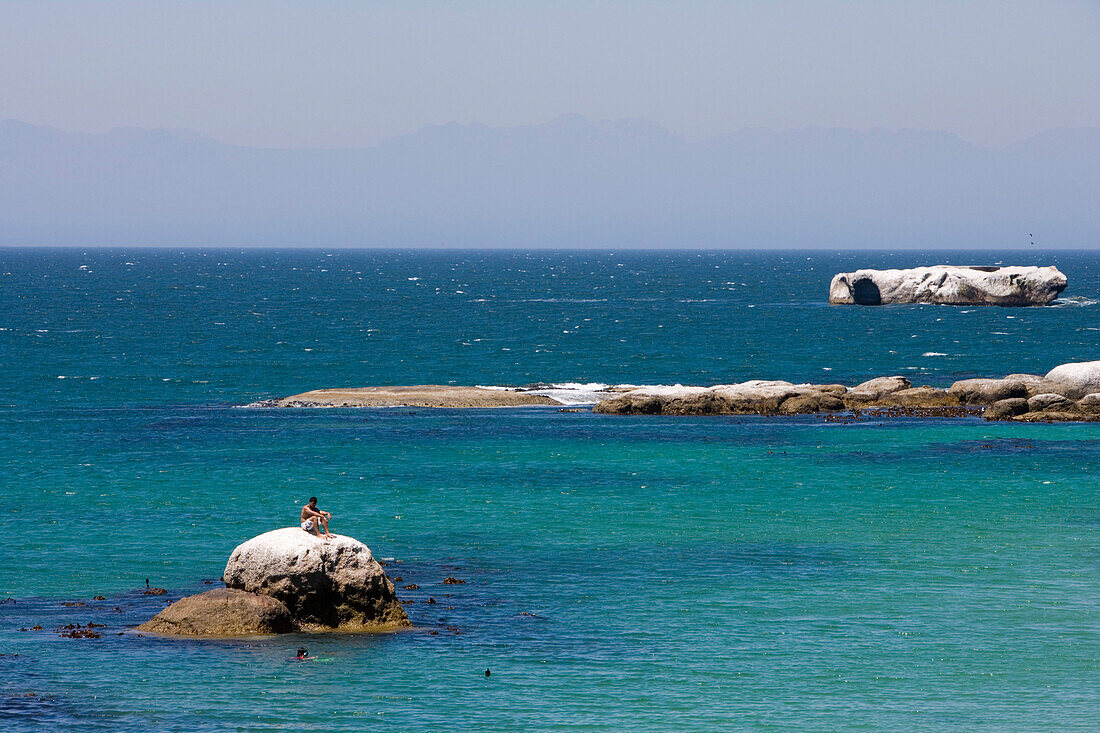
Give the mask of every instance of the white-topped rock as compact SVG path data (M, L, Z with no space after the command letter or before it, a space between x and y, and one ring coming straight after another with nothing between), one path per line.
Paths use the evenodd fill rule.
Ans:
M895 376L876 377L852 387L851 392L869 393L877 397L887 394L911 388L913 386L908 378L902 376Z
M871 305L906 303L922 303L970 305L1029 306L1046 304L1057 297L1067 286L1066 276L1055 267L1017 266L1013 267L955 266L939 265L930 267L879 270L865 269L835 275L831 282L829 300L830 304L848 304Z
M244 542L234 550L227 564L223 578L227 587L273 597L285 604L296 621L301 625L356 630L409 626L409 621L396 595L393 585L366 545L350 537L340 536L327 541L296 527L267 532Z
M678 415L727 414L779 414L785 401L798 398L799 402L791 405L790 412L795 414L841 409L842 404L838 396L845 390L842 385L795 384L780 380L751 380L741 383L708 387L645 387L616 395L600 402L594 408L594 412L610 414L655 414Z
M1053 391L1062 394L1071 399L1079 399L1088 394L1100 392L1100 361L1070 363L1059 365L1046 374L1045 379L1054 385Z

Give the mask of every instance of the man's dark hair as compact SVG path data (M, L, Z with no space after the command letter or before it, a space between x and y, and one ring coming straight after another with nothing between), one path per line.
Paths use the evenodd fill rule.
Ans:
M317 497L310 497L309 502L310 504L314 504L318 501Z
M297 656L302 657L307 656L308 652L305 648L299 648L297 651Z

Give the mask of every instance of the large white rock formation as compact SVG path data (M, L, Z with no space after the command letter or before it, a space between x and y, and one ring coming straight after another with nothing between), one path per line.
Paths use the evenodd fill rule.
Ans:
M1053 385L1052 392L1061 394L1072 399L1079 399L1089 394L1100 392L1100 361L1070 363L1059 365L1046 374L1045 380Z
M829 303L871 305L905 303L1018 306L1044 305L1057 297L1067 286L1066 276L1055 267L992 267L939 265L930 267L878 270L864 269L849 273L839 273L831 280Z
M248 540L234 549L222 577L227 587L272 597L284 603L296 621L305 627L324 627L348 630L366 630L410 625L408 619L396 596L394 586L367 546L353 538L341 536L327 542L297 527L271 531Z

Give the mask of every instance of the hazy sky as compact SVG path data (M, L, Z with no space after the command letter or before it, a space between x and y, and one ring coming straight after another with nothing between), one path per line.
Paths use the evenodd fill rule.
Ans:
M756 126L788 128L808 125L940 129L982 144L1004 144L1048 128L1100 126L1100 1L873 1L867 2L762 0L758 2L391 2L208 2L200 1L68 2L0 0L0 117L93 133L120 126L191 128L227 142L260 146L362 146L433 123L474 121L502 127L542 122L566 112L598 119L642 117L692 138Z

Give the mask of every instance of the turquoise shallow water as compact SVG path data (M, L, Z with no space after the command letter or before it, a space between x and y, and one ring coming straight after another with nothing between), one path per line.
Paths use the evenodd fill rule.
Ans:
M508 410L245 410L232 406L256 398L342 384L442 382L500 384L540 381L725 382L758 377L844 381L895 371L935 385L966 376L1045 370L1062 361L1096 358L1100 334L1100 256L1073 252L1048 256L1071 277L1065 299L1043 309L831 308L823 305L829 274L838 269L928 262L920 254L200 252L2 250L0 483L8 519L1 547L0 660L0 716L5 730L621 730L1094 730L1100 727L1100 635L1095 610L1100 591L1097 425L1005 425L970 419L829 424L817 419L612 417L539 408ZM376 637L330 635L210 642L142 638L127 630L173 599L210 587L236 543L291 521L311 493L336 513L334 530L364 539L400 581L416 631ZM55 626L92 621L107 624L99 640L59 638ZM170 591L166 599L139 595L146 578ZM289 662L300 643L327 661ZM976 262L972 253L937 253L936 261ZM468 583L442 586L449 574Z

